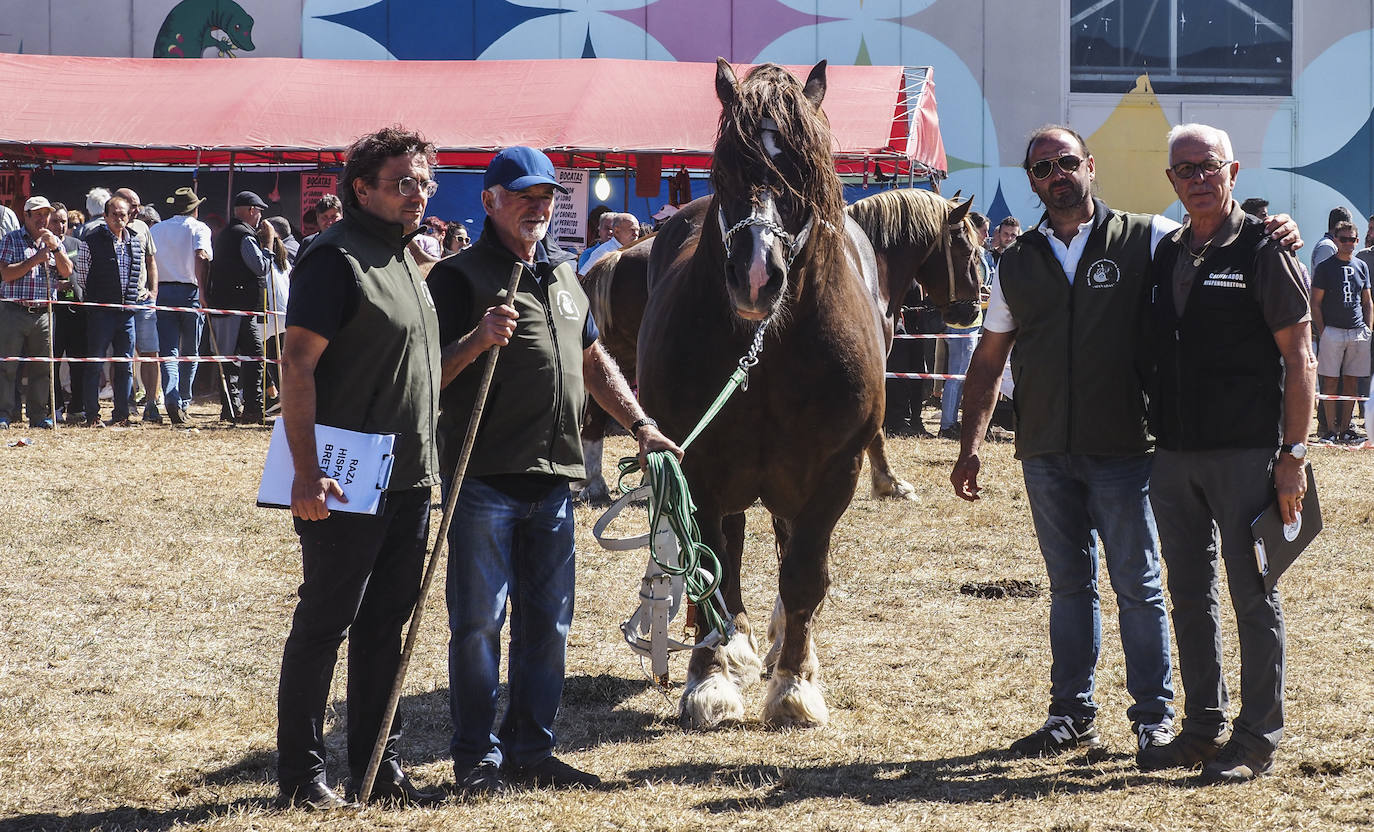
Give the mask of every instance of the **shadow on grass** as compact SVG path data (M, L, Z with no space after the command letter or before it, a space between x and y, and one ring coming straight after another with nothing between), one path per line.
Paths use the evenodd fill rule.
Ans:
M1038 798L1050 794L1100 793L1149 784L1185 787L1190 783L1178 771L1144 775L1136 768L1133 755L1123 753L1083 755L1046 761L1010 760L1000 748L975 754L941 759L792 767L768 765L721 766L676 765L642 769L625 773L628 780L749 789L756 795L708 801L696 807L710 813L772 809L812 799L844 798L875 806L896 802L927 801L962 804L999 802L1020 798Z
M134 829L155 832L204 823L236 812L254 812L271 809L272 801L267 799L244 799L221 804L208 804L164 810L152 810L143 808L123 807L97 812L79 812L69 815L61 815L54 813L36 813L0 820L0 832L70 832L102 830Z
M608 742L654 740L659 732L653 730L656 722L662 723L664 731L671 727L651 713L620 707L622 703L649 688L647 680L626 679L605 674L595 676L573 675L566 680L558 726L560 747L583 750ZM403 696L396 717L402 729L400 748L403 765L422 765L448 759L451 728L448 689L442 688L430 692ZM255 749L228 764L190 778L182 790L188 794L190 787L231 785L237 783L276 784L277 755L274 750ZM343 699L332 701L327 714L331 727L325 737L331 783L347 778L346 745L347 706ZM498 699L498 721L507 701L506 685L502 685Z

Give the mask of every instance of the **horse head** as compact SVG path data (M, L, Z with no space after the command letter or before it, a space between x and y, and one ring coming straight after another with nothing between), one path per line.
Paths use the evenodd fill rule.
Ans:
M788 293L792 266L820 223L832 229L843 210L841 187L832 165L829 126L820 107L826 89L825 60L815 65L803 85L784 68L773 64L758 65L740 81L727 61L719 59L715 85L722 111L712 170L715 213L723 249L725 288L738 316L756 322L767 318L782 305Z
M917 279L931 301L941 308L945 322L957 326L968 326L977 318L981 301L979 272L977 267L978 249L974 242L975 231L967 216L973 202L969 199L952 208L945 221L938 248L927 257L918 271Z

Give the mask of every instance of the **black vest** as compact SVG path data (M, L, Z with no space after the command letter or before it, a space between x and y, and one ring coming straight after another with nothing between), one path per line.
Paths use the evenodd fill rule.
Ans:
M1016 455L1019 460L1052 453L1103 455L1132 455L1148 452L1150 445L1146 432L1146 362L1143 357L1148 317L1146 308L1153 215L1115 212L1096 199L1093 224L1071 285L1043 232L1033 229L1020 236L1003 254L998 270L1001 289L1018 328L1011 360L1015 388L1013 403L1017 414Z
M259 311L263 310L263 290L266 286L265 277L254 274L244 261L241 253L243 240L255 236L254 230L242 220L237 219L219 233L213 244L214 258L211 263L208 292L208 305L214 308Z
M1266 237L1261 222L1247 216L1236 241L1210 253L1199 268L1181 318L1175 312L1172 287L1174 267L1184 248L1171 237L1159 243L1153 267L1153 342L1157 370L1151 402L1151 426L1160 448L1177 451L1243 448L1275 448L1280 444L1283 401L1283 366L1281 353L1264 318L1256 275L1256 261L1266 245L1278 245Z
M128 242L119 245L128 247L130 265L127 283L119 270L115 247L117 244L113 235L106 226L100 226L92 231L85 241L89 250L89 268L86 281L85 300L89 302L130 304L137 302L144 257L141 244L136 236L126 228L125 233Z

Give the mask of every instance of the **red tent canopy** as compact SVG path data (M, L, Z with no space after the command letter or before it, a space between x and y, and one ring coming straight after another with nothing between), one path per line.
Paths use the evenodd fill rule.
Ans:
M0 124L0 155L11 160L56 163L227 164L232 156L237 163L341 164L341 152L359 135L396 122L418 130L440 147L443 166L484 167L494 150L516 143L548 150L559 165L597 166L601 154L609 166L632 166L639 154L661 154L663 169L708 168L720 109L714 90L715 64L592 59L567 60L390 62L268 58L235 60L167 60L2 54L0 58L0 99L7 103ZM929 67L829 66L824 106L836 138L837 167L859 171L867 158L882 161L884 171L942 176L947 168ZM792 67L804 79L810 67Z

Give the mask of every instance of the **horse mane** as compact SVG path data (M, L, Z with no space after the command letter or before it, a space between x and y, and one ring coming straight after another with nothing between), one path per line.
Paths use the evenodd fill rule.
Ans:
M830 126L823 112L805 97L802 85L787 69L770 62L756 66L739 82L736 106L722 108L710 180L716 192L739 197L749 195L751 189L761 183L760 172L769 171L774 181L768 182L809 206L815 218L836 222L843 216L844 204L841 182L834 169ZM778 146L783 150L776 159L770 156L759 140L763 119L770 119L777 124Z
M860 225L876 249L886 250L906 245L928 247L934 243L942 232L953 205L945 198L931 191L917 188L905 188L884 191L857 201L847 207L848 214Z
M588 296L593 318L600 329L609 329L612 325L611 293L613 284L615 268L620 259L623 249L618 249L603 256L589 269L582 281L583 290Z

